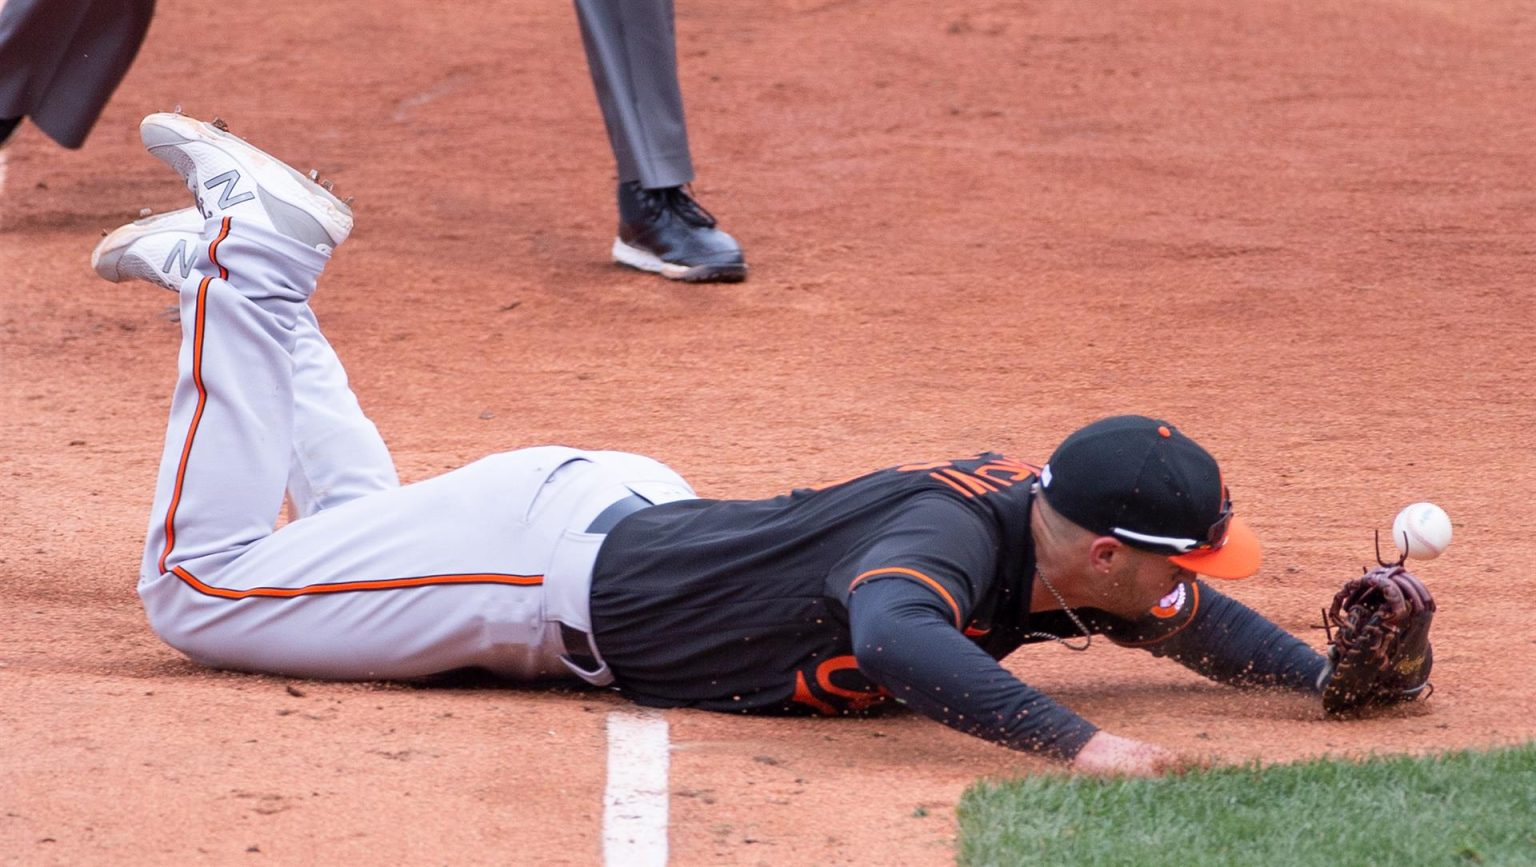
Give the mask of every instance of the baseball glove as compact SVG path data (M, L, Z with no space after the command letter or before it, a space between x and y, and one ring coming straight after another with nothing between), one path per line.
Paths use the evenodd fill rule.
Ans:
M1328 664L1320 679L1324 710L1332 716L1415 699L1433 690L1427 681L1432 667L1432 650L1428 636L1436 606L1429 590L1400 564L1379 566L1346 583L1324 613L1324 628L1328 630Z

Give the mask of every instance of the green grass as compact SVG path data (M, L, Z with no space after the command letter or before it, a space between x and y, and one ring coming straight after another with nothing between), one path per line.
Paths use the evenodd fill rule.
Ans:
M1482 752L1460 752L1424 758L1375 758L1361 762L1325 760L1282 766L1215 769L1167 779L1125 780L1047 776L977 783L963 795L956 809L960 827L959 862L963 865L1124 865L1131 867L1222 865L1251 865L1351 867L1355 865L1536 865L1536 743Z

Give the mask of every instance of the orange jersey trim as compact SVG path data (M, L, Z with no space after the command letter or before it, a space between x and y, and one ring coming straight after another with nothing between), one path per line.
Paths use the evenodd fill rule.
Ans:
M402 589L419 587L466 584L498 584L520 586L536 586L543 584L544 576L533 576L485 573L449 574L392 579L315 584L294 588L272 587L260 587L243 590L216 587L205 583L179 565L170 571L193 589L202 594L227 599L266 598L291 598L310 595Z
M868 571L856 577L850 584L850 591L860 583L866 579L882 575L895 574L903 575L914 578L924 583L941 596L954 612L956 629L960 629L963 623L959 606L945 587L934 579L920 572L911 569L900 567L889 567Z
M211 242L209 249L209 257L212 262L219 270L220 279L228 279L229 273L226 267L217 260L217 249L221 242L228 237L232 224L232 218L225 217L222 221L220 234Z
M179 460L175 484L165 520L166 543L158 564L161 574L165 574L167 561L175 545L175 519L182 495L191 450L207 404L207 391L202 378L202 363L206 324L206 308L207 290L213 278L205 275L198 286L193 342L192 377L198 397L194 413ZM227 277L228 271L217 263L216 252L218 245L229 235L232 220L226 217L222 222L220 233L210 244L209 257L219 268L221 278Z

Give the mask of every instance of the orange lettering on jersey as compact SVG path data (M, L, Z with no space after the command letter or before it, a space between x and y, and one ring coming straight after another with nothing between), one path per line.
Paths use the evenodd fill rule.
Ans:
M975 494L962 485L958 484L945 476L937 472L933 472L928 475L934 479L943 483L956 490L967 498L974 498Z
M838 686L832 682L832 674L838 671L850 669L858 670L855 657L851 655L843 655L828 659L819 665L816 672L818 686L827 693L847 699L847 707L854 712L860 712L884 701L889 694L882 688L876 687L872 690L851 690Z
M814 696L809 689L803 672L796 671L796 678L795 689L792 696L792 700L810 707L818 713L827 716L832 716L837 714L836 708Z
M1025 480L1039 472L1039 468L1031 465L1009 459L1004 459L986 464L973 471L977 475L1006 486Z
M987 482L954 469L948 469L943 471L945 475L956 480L978 494L997 492L998 488Z

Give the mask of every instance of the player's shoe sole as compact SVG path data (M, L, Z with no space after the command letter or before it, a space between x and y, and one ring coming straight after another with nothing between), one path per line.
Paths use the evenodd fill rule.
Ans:
M712 282L731 283L744 281L747 276L747 266L743 263L689 265L666 262L652 253L628 244L616 237L612 249L612 257L617 263L640 270L658 274L669 279L685 282Z
M105 236L97 245L91 255L91 267L105 280L116 283L140 280L174 291L191 275L201 241L200 235L206 221L196 208L188 208L140 219L122 226Z
M217 125L174 113L156 113L145 117L140 126L141 138L148 152L181 173L205 217L255 216L282 234L328 253L348 238L354 223L350 207L314 180Z

